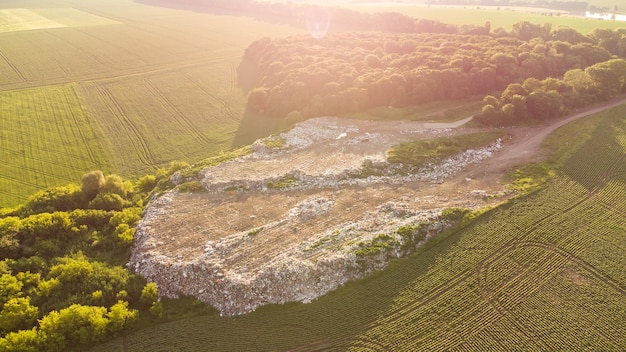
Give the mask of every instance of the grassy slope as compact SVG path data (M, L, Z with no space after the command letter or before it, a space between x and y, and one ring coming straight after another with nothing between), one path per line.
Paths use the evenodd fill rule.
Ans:
M211 315L146 328L128 335L126 341L129 351L188 350L228 351L301 349L360 350L583 350L621 351L626 348L626 268L624 241L626 230L626 124L622 117L626 112L626 105L602 114L565 126L549 137L545 144L558 151L554 162L570 157L546 188L491 211L461 230L438 238L426 249L410 258L393 263L391 267L364 280L350 284L311 303L264 307L247 316L228 318ZM121 338L95 348L91 352L124 350Z

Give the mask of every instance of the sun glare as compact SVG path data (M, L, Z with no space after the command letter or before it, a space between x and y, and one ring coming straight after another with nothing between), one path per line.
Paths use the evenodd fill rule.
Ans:
M327 33L330 27L331 16L328 8L313 6L305 11L306 24L307 30L311 36L317 39L324 37Z

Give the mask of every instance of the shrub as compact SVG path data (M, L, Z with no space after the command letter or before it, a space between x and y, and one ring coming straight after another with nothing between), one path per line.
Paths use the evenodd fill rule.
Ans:
M89 208L96 209L111 211L121 211L127 203L120 195L113 193L101 193L89 203Z
M105 185L105 178L103 172L99 170L97 170L88 173L82 176L82 190L84 194L87 201L90 201L96 197L96 196Z
M138 180L137 181L135 185L136 189L140 191L141 192L149 192L153 190L156 186L157 185L157 181L156 176L152 175L147 175L142 177Z
M55 187L40 191L34 194L29 198L23 211L27 214L34 214L46 212L63 211L68 211L85 207L86 202L83 191L78 185L71 184L66 186Z
M129 193L132 193L132 185L129 181L125 181L124 179L117 175L110 175L105 178L105 183L101 191L103 193L115 194L119 195L122 199L128 199Z

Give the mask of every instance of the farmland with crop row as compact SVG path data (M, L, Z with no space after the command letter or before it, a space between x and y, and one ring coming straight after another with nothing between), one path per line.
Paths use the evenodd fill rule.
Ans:
M596 28L605 28L609 29L622 28L626 27L626 23L618 21L606 21L565 15L561 16L554 15L550 16L542 15L540 10L513 9L490 7L470 6L464 7L458 6L454 7L436 6L429 7L423 6L387 6L383 7L385 11L396 11L413 17L438 20L448 23L462 25L482 25L489 20L492 28L496 28L501 27L507 30L511 29L512 24L522 21L527 21L540 24L547 23L551 23L553 28L560 26L566 26L574 29L581 33L586 34L591 32ZM377 6L367 6L357 5L350 7L361 11L376 12L381 11L381 8Z
M20 90L0 93L0 115L2 116L0 134L2 161L0 172L0 198L8 203L12 203L25 200L24 195L33 193L41 189L41 184L62 185L72 182L88 171L98 168L108 169L112 166L108 162L110 156L106 141L95 126L95 122L83 110L73 85L63 85L43 88Z
M139 177L174 160L196 161L253 141L261 131L271 133L275 127L262 118L254 124L244 124L245 94L236 84L236 71L246 47L261 35L274 36L300 32L304 29L259 22L245 17L221 16L147 6L123 0L109 2L85 1L79 6L61 1L53 7L10 1L1 3L0 24L17 13L27 24L41 17L64 26L46 29L20 28L0 34L0 103L3 110L2 153L13 155L2 171L0 206L14 206L37 190L77 180L81 174L92 169L102 169L132 177ZM88 130L96 144L85 146L82 140L75 146L68 131L62 131L64 142L46 152L41 144L56 145L60 136L44 139L37 127L17 121L48 121L76 115L83 117L78 126L75 119L59 121L59 129ZM81 150L106 150L93 161L85 163L79 157L74 165L66 165L49 157L48 153L62 154L60 147ZM10 144L14 134L21 136L23 147L16 152ZM53 93L70 89L69 97ZM21 153L19 166L14 160L17 152ZM21 13L14 8L25 8Z

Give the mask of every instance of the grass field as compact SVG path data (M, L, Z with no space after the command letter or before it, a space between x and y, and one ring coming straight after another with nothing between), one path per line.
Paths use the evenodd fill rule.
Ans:
M245 49L251 42L264 36L282 36L304 32L304 28L270 24L246 18L211 14L144 5L130 0L80 1L59 0L52 2L7 0L0 3L0 93L36 89L43 90L35 96L46 96L49 88L72 86L82 108L75 113L85 116L95 134L107 141L106 160L92 166L105 169L133 178L149 172L176 159L193 162L251 142L255 139L277 131L281 126L275 121L252 116L245 111L245 94L234 84L235 72ZM458 10L413 7L401 11L417 17L438 18L444 21L482 24L487 20L492 21L492 27L507 26L521 19L533 20L533 15L470 9ZM0 206L16 205L34 190L64 184L68 178L39 177L51 173L55 166L33 163L30 168L21 168L18 174L6 172L2 182L9 183L13 180L29 180L29 188L13 186L0 191ZM13 113L28 114L40 106L53 106L44 102L30 101L34 105ZM614 26L608 22L577 20L577 27L583 24ZM538 22L570 19L540 16ZM417 111L393 111L399 115L416 115ZM26 150L40 150L27 147L38 142L25 140ZM33 160L45 160L43 155L32 155ZM33 135L24 129L22 135ZM12 123L12 129L22 128ZM6 116L7 122L16 117Z
M40 189L78 181L81 173L93 169L103 169L132 178L149 173L173 160L196 161L251 142L276 130L277 123L245 114L245 94L236 84L236 70L248 45L262 36L280 36L302 32L306 29L259 22L248 18L207 14L142 5L128 0L74 2L62 0L53 3L41 1L23 2L9 0L0 4L0 103L3 109L1 133L23 135L20 152L24 151L19 166L13 158L7 167L0 168L0 207L17 205L27 196ZM27 118L49 119L67 116L72 108L74 115L84 118L78 126L72 118L59 123L65 128L80 131L88 129L102 144L90 146L94 151L104 147L104 152L89 163L78 160L74 171L68 173L67 167L53 161L46 165L48 153L40 144L45 142L40 132L32 132L37 127L16 122ZM1 152L13 155L16 151L6 147L3 135ZM84 144L71 145L72 140L67 138L66 148L84 149ZM69 98L50 92L72 90ZM53 136L46 144L56 145L61 137ZM16 99L23 99L19 106L12 102Z
M218 351L341 350L368 351L400 350L413 351L537 351L623 351L626 347L626 251L626 162L626 105L563 127L545 141L548 146L561 146L555 161L569 154L569 159L544 189L510 202L487 213L462 229L437 238L416 255L393 263L389 268L362 281L352 283L311 303L263 307L249 315L231 318L208 315L146 328L92 349L91 352L110 351L142 351L204 350ZM581 137L569 145L573 150L563 147L573 133Z
M501 27L507 30L511 30L513 24L522 21L527 21L538 24L551 23L553 28L557 28L560 25L568 26L584 34L590 33L594 28L606 28L610 29L619 28L626 28L626 22L614 21L605 21L565 16L546 16L541 14L490 8L473 6L461 7L439 7L409 6L386 6L382 8L386 11L396 11L412 17L419 18L440 20L445 23L456 24L460 25L464 24L483 25L489 20L492 30L496 28ZM354 6L353 8L361 11L376 12L381 11L381 7L373 6Z
M40 190L42 185L63 185L79 180L82 174L97 168L110 171L111 167L108 161L110 149L99 130L95 128L94 121L83 110L73 84L49 87L0 92L0 139L2 146L0 150L2 165L0 169L0 198L10 204L25 201L25 196Z

